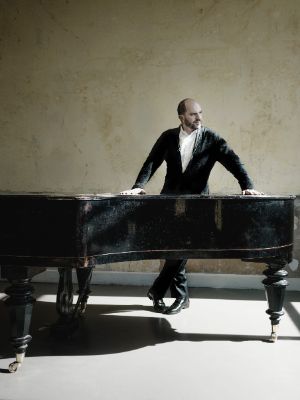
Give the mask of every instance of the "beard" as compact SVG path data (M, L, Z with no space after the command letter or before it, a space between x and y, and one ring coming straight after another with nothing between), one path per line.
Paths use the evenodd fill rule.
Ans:
M184 119L183 123L188 127L193 130L195 130L201 127L201 121L199 121L191 122L185 119Z

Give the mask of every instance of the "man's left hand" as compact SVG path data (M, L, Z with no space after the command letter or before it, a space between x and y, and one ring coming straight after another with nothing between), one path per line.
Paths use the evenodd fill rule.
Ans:
M242 191L242 194L245 195L264 195L264 193L253 189L246 189Z

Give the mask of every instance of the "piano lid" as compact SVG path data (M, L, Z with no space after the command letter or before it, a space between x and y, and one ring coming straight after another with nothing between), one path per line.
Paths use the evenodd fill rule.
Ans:
M30 197L63 199L96 200L103 198L114 198L118 197L123 198L132 198L145 197L154 199L157 198L161 199L164 198L175 199L179 197L189 199L189 198L206 199L238 199L243 198L248 199L253 198L260 199L295 199L296 195L278 194L250 195L235 194L231 194L213 193L208 195L186 194L156 194L134 195L125 195L110 193L77 193L61 192L63 193L55 192L20 192L0 191L0 197Z

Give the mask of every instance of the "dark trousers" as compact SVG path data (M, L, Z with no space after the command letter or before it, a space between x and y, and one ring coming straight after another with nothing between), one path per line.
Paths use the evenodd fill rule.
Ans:
M166 259L163 268L159 275L154 282L151 288L158 298L163 298L167 291L170 287L171 297L178 299L188 298L188 288L185 267L187 260L176 260Z

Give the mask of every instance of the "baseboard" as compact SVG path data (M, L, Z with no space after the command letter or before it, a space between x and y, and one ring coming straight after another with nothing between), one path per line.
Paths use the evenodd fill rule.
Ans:
M188 273L188 282L190 287L203 287L216 288L239 289L263 289L262 280L265 278L261 275L248 275L226 274L193 273L192 273ZM113 285L150 286L158 273L136 272L102 271L95 270L93 273L92 284ZM33 280L35 282L41 282L54 283L58 282L58 271L53 269L48 269L48 270L36 276ZM288 278L289 284L287 288L289 290L300 291L300 278ZM76 278L76 274L73 270L74 281Z

